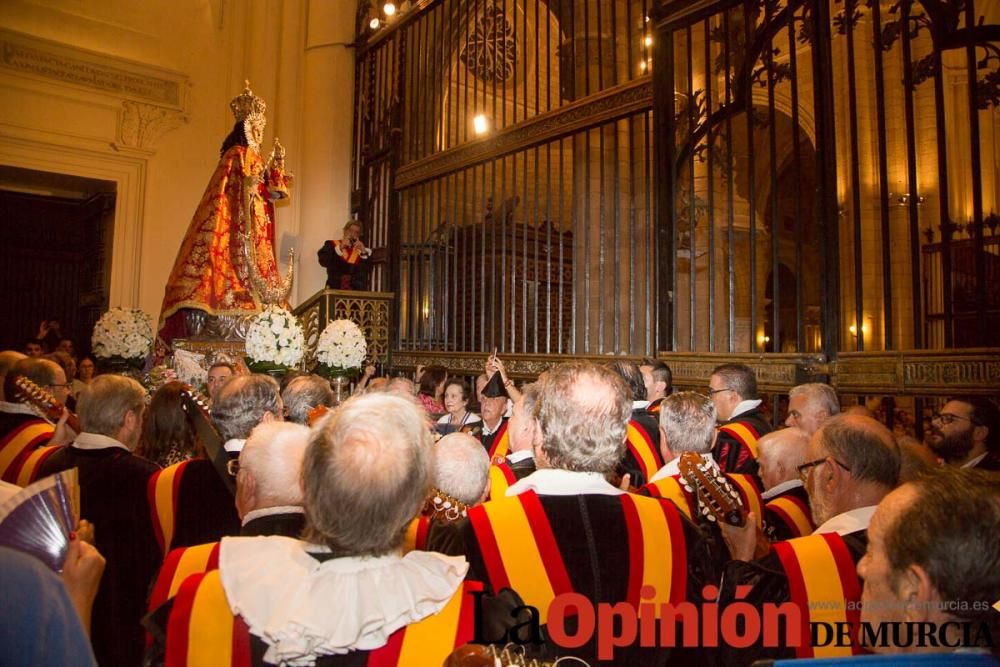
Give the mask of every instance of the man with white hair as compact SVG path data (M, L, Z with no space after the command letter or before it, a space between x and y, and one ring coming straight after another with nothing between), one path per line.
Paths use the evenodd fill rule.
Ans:
M283 535L298 538L304 528L303 495L301 485L302 464L310 433L309 428L303 425L287 422L270 422L259 425L252 431L241 452L236 479L236 508L242 523L240 536L267 535Z
M311 664L324 657L331 664L442 664L454 648L472 640L472 623L462 622L474 613L473 591L482 587L464 581L468 566L463 558L416 550L400 556L405 530L421 508L431 487L435 450L425 414L415 402L382 392L350 398L312 431L302 471L306 528L303 541L277 536L224 538L218 553L218 569L187 578L176 593L150 620L167 619L154 634L170 659L229 665L235 656L248 656L253 664ZM199 618L214 618L213 623L200 623Z
M404 551L419 549L454 555L462 555L464 548L462 533L468 510L486 500L490 493L490 461L481 443L472 435L461 432L453 432L441 438L435 445L433 484L421 516L415 519L408 529Z
M785 422L785 426L801 428L809 436L816 432L826 420L840 413L840 405L835 391L829 385L822 383L805 383L792 388L789 393L788 415Z
M760 474L765 490L762 495L764 502L764 532L770 542L784 540L811 534L815 528L809 506L808 496L797 469L805 460L809 436L801 429L792 427L778 430L764 436L758 441Z
M436 448L434 479L434 491L439 491L457 501L467 508L484 501L489 495L489 470L490 460L482 446L474 437L466 433L456 432L445 436L438 441Z
M271 422L256 426L245 443L238 461L230 461L230 467L236 472L236 488L235 507L242 524L239 532L241 536L280 535L294 538L301 536L305 525L301 479L302 465L310 434L308 427L288 422ZM207 543L173 549L165 558L150 595L149 608L152 612L165 602L187 577L214 567L218 560L219 541L212 541Z
M703 466L725 476L738 493L746 511L752 511L760 518L762 504L759 488L751 475L721 473L711 453L717 436L715 407L710 399L695 392L687 391L666 396L660 405L659 420L661 453L667 463L653 475L650 482L641 488L641 493L673 501L686 516L698 522L703 518L697 497L685 487L694 488L690 480L685 484L679 466L681 455L688 451L700 455Z
M563 593L579 593L594 604L627 602L637 608L639 590L643 590L643 603L658 611L661 603L693 599L701 589L699 577L707 571L712 560L696 528L668 501L623 492L605 480L622 458L628 426L632 416L632 394L623 380L610 369L587 362L569 362L552 368L537 382L538 398L533 410L539 430L534 456L538 470L509 487L506 498L491 501L470 509L465 539L471 577L488 582L495 592L509 586L538 611L539 618L557 644L563 633L575 634L576 617L552 602ZM651 650L630 644L614 653L620 664L644 664L654 657L663 661L670 649ZM596 637L576 649L562 644L556 648L560 655L575 655L593 663L597 658Z

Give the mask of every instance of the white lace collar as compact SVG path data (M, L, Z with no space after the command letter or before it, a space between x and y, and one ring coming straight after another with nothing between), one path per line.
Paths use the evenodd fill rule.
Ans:
M265 537L222 538L220 551L220 575L228 602L233 612L242 616L252 633L269 645L264 660L270 664L312 665L318 656L341 654L354 650L370 650L383 646L394 631L438 612L448 603L463 582L469 565L464 557L451 557L432 552L413 551L403 556L396 555L358 558L351 557L335 558L321 562L309 555L309 551L322 552L324 548L287 537L269 536Z

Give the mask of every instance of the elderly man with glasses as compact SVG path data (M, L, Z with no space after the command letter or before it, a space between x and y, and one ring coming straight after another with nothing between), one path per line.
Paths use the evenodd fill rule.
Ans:
M796 467L806 489L817 529L810 535L768 545L749 520L743 529L722 526L734 560L725 567L719 599L721 614L732 602L748 602L760 610L762 603L794 603L804 622L846 623L852 619L860 598L860 586L855 567L867 548L867 529L878 503L897 485L900 468L900 452L890 431L872 418L854 415L840 415L829 420L811 438L806 450L806 462ZM722 648L721 665L749 664L761 658L778 659L815 656L810 633L803 633L799 642L789 641L790 627L782 623L779 646L764 646L761 640L747 649ZM823 648L823 657L847 657L858 650L851 642L839 642L835 640Z
M994 403L985 397L953 397L932 420L927 442L930 449L948 465L980 469L993 472L1000 471L1000 411Z
M24 486L36 480L38 469L42 462L56 451L54 446L69 443L76 435L64 423L54 424L33 407L22 400L15 383L21 377L26 378L59 401L64 404L69 396L69 384L62 368L52 360L27 357L12 351L0 352L0 372L4 388L0 395L0 480Z

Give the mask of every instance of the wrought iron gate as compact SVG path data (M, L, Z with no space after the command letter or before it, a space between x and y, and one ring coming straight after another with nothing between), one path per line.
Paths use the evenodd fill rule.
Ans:
M370 28L378 3L360 2L354 171L358 213L370 224L371 244L387 250L374 287L399 293L394 346L407 365L423 353L457 361L494 348L535 363L562 355L746 355L796 364L806 374L860 378L855 362L909 351L1000 345L1000 248L997 241L1000 199L1000 2L898 0L679 0L424 0L387 27ZM1000 380L1000 369L978 360L975 373L959 382L973 387ZM902 387L900 367L870 386L884 392ZM804 377L801 371L771 383L780 389Z

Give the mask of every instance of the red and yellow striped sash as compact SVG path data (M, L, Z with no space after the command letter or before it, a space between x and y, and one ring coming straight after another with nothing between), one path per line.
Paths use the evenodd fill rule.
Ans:
M490 466L489 474L490 480L490 500L496 500L504 498L508 487L516 482L516 477L513 471L507 463L496 463Z
M367 662L368 667L387 667L417 665L443 665L454 649L472 640L474 631L474 598L471 592L484 590L480 582L464 582L462 586L442 610L437 613L392 634L387 644L371 653Z
M420 551L425 550L427 537L430 525L430 517L424 516L417 516L410 524L407 529L404 539L403 554L408 553L415 550Z
M487 502L471 509L469 515L491 584L495 592L507 587L516 591L527 604L538 608L541 623L546 623L549 605L556 596L573 591L571 583L547 516L536 493L529 491L518 496Z
M234 617L229 607L221 581L219 570L213 570L206 573L193 575L184 580L179 589L167 625L165 658L164 663L166 667L218 667L250 664L250 645L248 628L241 618Z
M739 423L731 423L720 427L719 431L729 435L746 446L755 460L759 458L757 442L759 437L756 431L745 424Z
M627 446L639 464L645 479L651 478L663 465L660 455L648 434L632 421L628 424L627 437Z
M662 407L663 397L652 402L647 406L646 410L650 413L654 415L659 415Z
M155 472L148 481L147 491L154 532L164 554L169 553L176 526L176 517L179 488L184 470L191 461L185 461Z
M46 459L62 448L62 446L43 446L36 449L32 452L23 460L17 473L16 484L23 487L32 483L38 479L38 473L42 465Z
M155 582L150 596L149 610L153 611L169 599L173 598L186 578L192 575L218 569L220 542L206 544L175 549L171 551L165 559Z
M168 622L165 661L166 667L239 666L250 664L251 656L249 629L241 617L234 617L227 601L218 570L204 574L191 576L181 586ZM367 664L373 667L403 666L429 664L442 664L455 648L471 641L474 631L475 600L472 593L483 589L479 582L464 582L445 606L437 613L393 633L386 645L370 653Z
M805 502L795 496L781 496L766 503L765 508L787 525L795 536L806 536L812 533L815 528L811 515L811 511Z
M19 426L0 441L0 479L10 483L16 483L20 472L27 458L40 446L48 442L52 438L54 431L54 426L42 420L31 420Z
M334 240L333 244L340 252L342 258L349 264L356 264L360 258L361 249L358 243L353 244L349 252L345 256L343 253L343 240Z
M752 476L744 474L725 474L736 489L742 500L745 511L754 513L756 518L756 523L758 527L762 527L763 517L763 503L760 491Z
M640 490L645 490L653 497L666 499L672 501L678 509L684 514L686 518L691 519L694 505L694 500L692 495L684 489L679 480L676 476L669 476L647 484Z
M629 540L628 602L638 609L639 602L655 604L655 615L659 617L661 605L665 603L678 603L684 600L687 594L687 556L685 536L677 508L671 503L663 500L625 493L621 498ZM652 597L640 595L644 587L651 587L655 593Z
M504 419L492 442L492 444L488 452L491 461L501 458L505 458L509 453L509 445L508 420Z
M856 572L856 565L843 539L837 533L825 533L774 543L773 547L788 577L791 601L799 607L801 614L801 644L796 650L797 658L823 658L846 657L860 652L856 635L860 614L860 602L861 589ZM815 622L836 623L852 623L852 646L838 646L832 645L817 647L811 645L810 624ZM848 609L849 602L854 604Z

